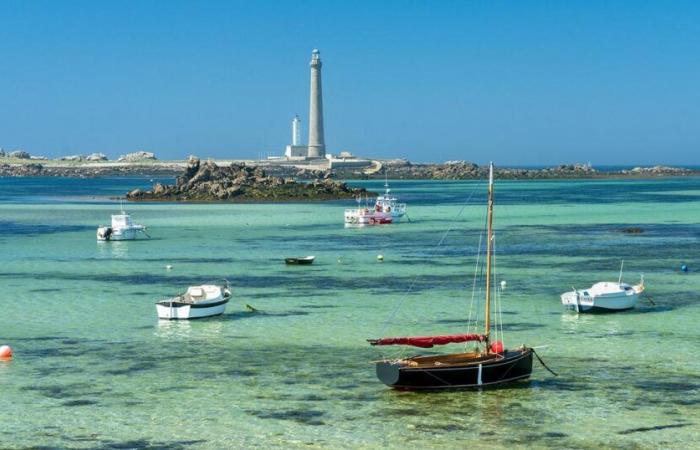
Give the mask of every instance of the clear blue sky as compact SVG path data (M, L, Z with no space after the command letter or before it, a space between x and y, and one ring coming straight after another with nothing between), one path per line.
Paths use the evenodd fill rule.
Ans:
M192 153L202 156L244 158L270 152L280 154L290 139L290 121L296 112L302 116L305 139L308 111L308 62L314 46L322 51L327 146L332 153L342 150L379 157L405 156L418 161L465 159L481 163L493 159L502 165L547 164L590 160L594 164L700 164L700 1L572 1L326 1L244 2L222 1L0 1L0 147L53 156L98 151L112 156L139 149L154 151L162 158L182 158Z

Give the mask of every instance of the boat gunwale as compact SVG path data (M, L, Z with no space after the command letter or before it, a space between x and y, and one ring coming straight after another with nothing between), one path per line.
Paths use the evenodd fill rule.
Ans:
M485 354L478 359L474 359L470 361L463 361L447 362L440 365L434 365L434 362L442 358L455 358L460 356L473 355L477 354L473 352L441 355L420 356L391 360L387 359L375 361L373 363L383 363L398 364L400 370L438 370L457 369L461 368L481 365L488 362L490 366L497 366L513 362L532 354L532 349L528 347L513 350L507 350L502 354ZM421 358L431 359L433 363L427 361L422 364L415 359ZM415 365L410 365L410 361L419 363ZM509 358L508 353L512 355ZM518 355L511 354L518 353Z

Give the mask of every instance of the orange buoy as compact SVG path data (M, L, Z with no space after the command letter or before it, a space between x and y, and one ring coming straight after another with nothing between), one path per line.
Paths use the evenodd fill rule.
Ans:
M12 348L10 346L6 345L2 345L1 347L0 345L0 359L4 360L8 360L12 358L13 354Z
M496 353L498 354L503 353L504 349L503 343L500 341L495 341L491 344L490 349L492 353Z

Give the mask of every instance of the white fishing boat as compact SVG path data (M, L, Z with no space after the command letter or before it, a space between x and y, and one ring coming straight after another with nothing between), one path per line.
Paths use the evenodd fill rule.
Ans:
M401 219L406 213L406 203L398 203L396 196L390 195L388 180L385 179L385 193L377 197L371 209L368 201L364 207L361 206L362 199L358 197L358 208L345 209L344 220L347 226L356 226L377 225L390 224Z
M372 209L359 207L360 208L347 209L345 210L344 219L346 226L358 226L377 225L390 224L394 221L392 215L382 212L376 211Z
M190 286L185 293L156 303L157 314L159 319L171 320L182 319L192 319L208 317L219 315L224 313L227 304L231 296L231 292L227 280L223 285L205 284L207 285Z
M391 215L393 219L398 220L406 214L406 203L398 203L397 198L390 194L390 190L387 179L385 179L385 193L377 197L375 204L375 211L376 211Z
M578 290L574 289L561 295L561 302L569 309L579 312L610 312L626 310L634 308L640 295L645 291L643 275L640 279L640 283L633 286L622 282L622 267L619 276L618 282L599 282L587 289Z
M146 227L143 225L133 223L131 216L122 209L120 214L111 215L111 226L102 226L98 227L96 235L98 241L106 241L135 240L141 232L144 236L149 237L146 231Z

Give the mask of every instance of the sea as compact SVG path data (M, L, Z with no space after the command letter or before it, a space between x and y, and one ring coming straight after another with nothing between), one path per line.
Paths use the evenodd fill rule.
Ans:
M0 362L0 448L76 449L369 448L578 448L693 448L700 440L700 179L496 181L494 215L498 334L507 347L532 346L557 377L535 360L531 380L496 389L421 393L391 390L377 380L373 362L381 358L464 350L464 344L428 349L370 347L366 340L386 336L448 334L479 330L483 323L483 272L475 268L484 236L486 184L482 181L390 181L392 192L408 204L408 216L395 225L345 229L342 215L355 201L243 204L123 203L114 199L133 188L150 186L153 180L144 177L83 179L51 178L0 178L0 343L13 347L14 359ZM648 294L628 313L578 315L561 307L560 293L602 281L638 282L643 275ZM234 293L224 316L194 321L158 321L154 303L194 285L228 279ZM122 208L147 227L150 239L125 242L96 242L95 231ZM285 266L284 257L316 255L312 266ZM382 181L351 181L376 192L383 190Z

